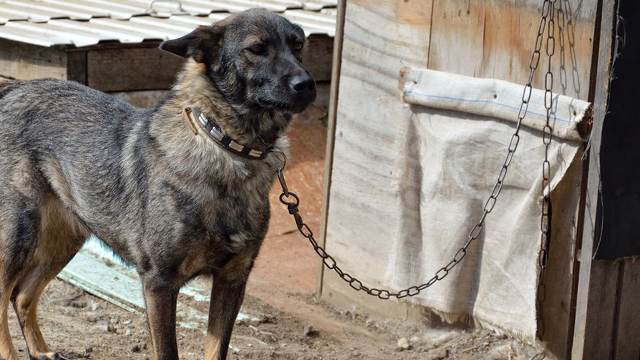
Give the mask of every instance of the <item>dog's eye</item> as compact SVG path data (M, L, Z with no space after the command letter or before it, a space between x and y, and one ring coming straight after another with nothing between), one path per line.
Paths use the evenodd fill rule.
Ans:
M298 51L302 50L304 46L304 42L295 42L293 45L294 50Z
M260 43L258 43L252 45L245 50L247 50L256 55L264 55L267 53L267 49L265 45Z

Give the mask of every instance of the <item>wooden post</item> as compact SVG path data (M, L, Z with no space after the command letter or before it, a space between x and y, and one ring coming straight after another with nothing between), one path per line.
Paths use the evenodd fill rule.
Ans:
M88 83L87 76L87 52L83 50L71 49L67 51L67 80L74 81L78 82L85 85Z
M580 264L575 316L574 334L572 348L572 359L584 359L590 350L590 345L587 339L593 335L594 313L588 314L593 305L595 285L600 287L606 284L607 275L612 273L614 269L606 269L602 267L594 266L593 256L598 227L597 220L600 181L599 170L599 156L603 123L606 107L612 55L612 49L611 32L613 28L614 6L614 0L606 0L601 4L600 19L600 33L598 34L599 44L598 56L596 66L596 77L591 89L596 89L593 100L594 106L594 123L591 134L588 167L585 208L583 226L583 234L580 255ZM590 307L589 299L592 303Z
M331 184L331 173L333 162L333 156L335 133L335 126L337 115L340 71L341 67L342 48L346 5L346 0L339 0L336 23L336 31L334 40L331 77L329 106L328 115L327 142L325 152L325 156L323 188L323 202L321 214L321 225L319 243L321 246L325 246L327 221L329 205L329 195ZM324 264L319 260L316 290L316 296L320 298L322 291L322 285L324 273Z
M594 124L590 141L587 182L579 276L575 310L575 321L571 359L630 359L637 360L640 356L640 309L637 298L640 287L640 262L629 259L612 261L606 260L595 260L594 255L601 238L603 219L602 210L602 198L601 146L604 139L611 136L603 131L605 118L609 121L617 121L609 116L608 107L612 89L610 81L618 76L613 65L617 44L612 41L617 40L616 26L621 16L624 20L626 14L618 14L619 5L626 0L601 0L600 23L599 33L594 34L599 46L595 77L592 83L594 110ZM639 21L637 14L634 14L634 21Z

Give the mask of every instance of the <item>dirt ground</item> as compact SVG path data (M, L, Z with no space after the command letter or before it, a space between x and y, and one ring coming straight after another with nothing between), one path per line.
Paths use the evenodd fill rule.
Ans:
M249 283L242 312L254 315L256 319L238 323L234 331L230 359L294 359L298 360L329 359L343 360L350 359L531 359L540 351L509 338L486 330L468 331L447 327L435 328L426 324L407 325L391 321L377 322L352 311L339 311L313 298L316 281L316 264L313 252L307 243L294 232L295 228L287 212L277 201L277 185L272 193L272 220L270 230ZM61 281L55 280L49 286L41 301L39 316L43 332L53 350L61 351L70 359L149 359L150 355L144 315L128 312ZM322 199L321 190L326 128L321 120L326 112L320 108L315 108L295 121L292 130L291 160L287 172L289 187L300 195L302 213L311 227L317 232ZM203 359L203 330L179 328L178 337L181 359ZM21 355L27 358L25 346L13 313L9 322L14 341Z
M537 353L536 349L522 344L505 336L500 336L486 330L471 332L452 329L432 329L416 326L401 326L391 323L380 323L369 321L363 316L349 312L338 312L326 305L314 302L311 296L299 294L289 294L290 306L298 308L295 313L276 308L249 294L245 300L244 311L250 314L259 314L259 320L237 324L233 334L230 359L284 359L301 360L324 359L373 359L377 360L398 359L532 359ZM49 287L41 302L40 317L44 335L53 349L61 351L70 359L111 359L115 360L146 359L150 357L147 332L143 315L128 312L85 293L81 290L56 279ZM203 359L203 331L179 328L178 337L181 359ZM11 315L10 327L20 355L26 357L26 350L15 317Z

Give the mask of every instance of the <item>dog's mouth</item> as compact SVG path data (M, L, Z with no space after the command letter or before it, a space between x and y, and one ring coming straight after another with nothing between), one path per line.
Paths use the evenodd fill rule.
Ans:
M298 113L304 110L310 105L314 98L308 99L303 99L289 102L281 101L274 99L257 98L257 104L261 107L266 109L270 109L283 112L294 113Z
M260 107L271 109L280 110L287 110L291 108L292 107L290 103L275 100L271 99L263 99L259 98L258 97L257 102Z

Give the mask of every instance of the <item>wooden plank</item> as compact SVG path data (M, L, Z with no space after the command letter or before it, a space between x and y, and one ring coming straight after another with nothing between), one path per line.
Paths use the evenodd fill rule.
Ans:
M140 282L132 279L123 271L110 267L85 251L81 251L74 258L60 273L58 277L63 280L88 292L95 296L112 303L117 306L131 312L143 312L145 307Z
M121 264L120 260L114 256L112 251L106 250L98 242L97 238L91 237L84 247L58 275L60 279L80 288L95 296L107 301L128 311L140 313L144 312L145 306L140 279L134 270ZM196 308L179 300L177 310L178 326L185 328L205 330L207 322L207 315ZM180 294L197 302L209 303L209 289L202 289L193 282L180 290ZM240 312L236 321L258 321L256 317Z
M336 125L336 147L332 178L342 189L331 188L327 236L327 248L350 249L349 255L367 263L371 269L370 279L381 278L380 269L386 264L375 264L375 259L386 258L376 254L377 249L360 249L352 243L368 236L392 236L387 229L396 227L395 216L384 212L389 200L386 187L379 188L381 173L394 171L387 165L393 161L368 146L374 138L376 146L395 151L396 145L391 138L405 130L395 121L391 134L379 132L378 124L391 123L392 119L402 118L404 110L394 107L394 100L387 98L398 94L393 87L399 77L390 64L396 65L390 52L403 59L406 65L422 64L425 59L422 50L427 49L428 68L475 76L497 78L525 84L528 74L528 68L540 14L540 1L528 0L517 4L496 0L452 0L433 3L431 30L420 43L404 32L388 25L403 19L412 25L425 24L420 12L414 10L412 17L388 4L371 4L362 0L347 3L347 10L338 114L339 118ZM555 275L547 286L551 290L545 308L549 310L544 315L553 327L547 338L554 353L564 356L569 350L571 322L572 282L576 269L574 260L576 229L575 223L557 224L564 231L557 231L553 241L553 252L550 267ZM565 59L564 75L557 75L556 91L584 99L588 98L593 51L594 20L597 10L598 0L572 1L570 5L571 22L565 24L565 48L556 50L556 56ZM368 169L366 179L344 172L338 164L353 162L357 152L365 152L376 159L376 170ZM324 298L352 297L360 305L368 302L359 296L349 296L343 284L328 273L323 294ZM366 222L364 227L351 222L364 212L373 219L385 219L379 223ZM572 187L572 200L574 208L562 211L576 213L578 183L566 185ZM395 51L398 44L417 47L411 55ZM543 87L544 72L540 70L533 85ZM335 205L339 202L350 201L351 212L346 206ZM374 34L360 34L364 27ZM553 70L555 74L562 74L557 64ZM364 133L369 140L357 137L357 133ZM366 202L375 202L376 206L367 206ZM367 201L353 201L360 196ZM387 183L392 182L394 177L388 176ZM377 14L381 19L371 21ZM353 185L362 180L364 185ZM576 173L581 167L576 165Z
M67 52L67 80L74 81L78 82L82 84L87 84L87 52L85 51L71 50Z
M579 274L571 358L576 359L603 359L597 355L605 354L606 359L611 352L611 344L604 344L603 348L599 338L613 335L604 331L613 329L613 314L609 313L611 304L616 304L610 299L617 292L611 290L611 284L617 284L618 268L610 263L593 260L594 244L599 237L599 228L600 224L598 214L601 181L600 176L600 154L603 124L606 113L612 56L612 31L614 27L615 0L603 0L598 15L600 31L596 38L598 55L595 79L590 87L593 89L594 121L589 144L589 161L584 218L583 223L583 236L581 242Z
M140 48L110 48L90 50L87 54L87 84L91 87L106 92L169 89L182 65L183 59L154 47L142 47Z
M488 0L453 0L434 3L429 64L429 68L479 77L496 78L523 84L528 80L530 61L541 15L540 1L529 0L521 2L516 6L511 2ZM541 316L545 330L542 339L551 353L563 358L570 351L571 331L573 320L571 311L573 278L575 273L575 241L577 234L576 219L580 193L580 184L564 180L556 191L554 213L567 215L554 218L548 273L554 275L546 277L545 284L546 292ZM563 34L565 46L561 49L558 40L552 71L556 76L555 91L571 96L586 99L588 95L593 45L594 17L597 11L597 0L580 1L563 1L566 11ZM546 59L542 58L534 80L534 87L544 88L544 75L546 71ZM567 175L568 179L580 178L580 164L574 164ZM565 62L564 75L560 69L561 58ZM565 219L565 223L558 223L558 219Z
M539 21L541 0L528 0L515 3L498 0L452 0L434 2L433 19L429 57L429 68L472 76L496 78L523 84L528 80L529 65ZM564 27L565 44L564 49L560 49L560 40L556 45L555 64L552 70L556 75L555 88L564 94L582 99L587 99L592 49L593 31L597 0L563 0L571 10L567 12L571 22ZM562 82L560 78L560 57L564 58L567 82L566 89L562 89ZM534 87L544 88L544 71L540 70L535 77ZM546 63L541 61L541 68L546 68ZM573 45L569 47L569 35Z
M332 80L332 69L334 40L335 39L327 36L313 35L308 38L302 53L303 63L307 69L312 75L316 82L327 82Z
M580 194L580 182L582 171L582 162L580 158L576 158L566 173L564 180L559 183L553 193L552 239L549 246L549 260L546 270L544 298L542 304L542 324L538 324L544 331L541 337L545 344L548 351L560 358L564 358L570 350L571 329L573 324L573 319L570 306L572 299L572 289L573 279L577 268L575 263L576 253L577 219Z
M580 197L577 214L575 244L574 255L571 268L572 270L571 297L569 305L569 314L570 322L567 331L567 346L564 358L570 359L572 353L575 327L576 309L577 296L579 283L580 259L584 227L584 223L586 210L586 191L588 182L589 160L588 151L585 149L585 156L581 160L581 167L582 173L580 177ZM597 50L594 48L594 64L597 64ZM592 69L592 74L595 73L596 65ZM589 99L593 99L592 94ZM596 33L599 31L596 28Z
M404 138L408 124L397 119L409 117L409 110L401 101L401 90L398 85L401 69L405 66L425 67L427 63L432 1L397 1L391 0L377 1L354 0L346 2L342 59L338 88L340 94L336 108L335 135L328 214L326 222L326 246L347 269L355 261L370 270L361 275L369 285L380 285L379 281L384 278L385 265L378 262L386 257L385 249L367 246L371 238L392 238L397 218L393 206L383 206L394 204L398 196L397 190L388 185L393 179L402 144L395 142L395 138ZM406 302L388 302L384 305L378 300L353 293L351 288L339 280L334 273L326 273L322 285L322 298L339 304L338 298L351 299L360 306L368 302L370 310L383 309L388 315L393 308L406 315ZM362 160L376 158L375 170L369 169L364 173L353 174L354 163L359 163L362 169L370 168ZM373 221L363 221L363 212Z
M335 39L333 47L332 66L329 105L327 118L327 140L325 152L325 157L323 187L323 200L321 215L321 224L319 240L319 244L324 247L326 243L326 235L331 183L331 178L333 163L333 156L335 137L335 130L339 92L340 73L341 67L342 48L344 36L344 27L346 8L346 0L340 0L337 8L336 31ZM318 272L316 290L316 295L319 299L322 295L323 281L325 273L325 268L323 262L319 260L318 265Z
M630 359L635 360L640 359L640 302L637 300L640 293L640 259L626 259L622 265L623 269L622 272L621 287L618 300L618 317L615 341L615 351L613 357L615 359Z
M4 39L0 39L0 76L24 80L43 78L67 79L67 55L61 48L48 48L26 44Z
M598 289L592 289L587 300L587 304L588 312L585 317L586 324L583 335L584 339L583 350L581 354L573 354L571 359L596 360L613 359L613 347L616 316L616 304L619 291L619 279L621 264L620 262L616 262L593 260L591 267L591 278L590 285ZM575 336L580 334L577 326L574 335L574 350L576 342Z
M107 44L87 48L87 81L88 85L99 90L109 92L151 90L165 90L170 88L175 80L175 76L183 64L183 59L158 49L159 42L149 42L131 46ZM331 64L333 44L333 39L326 36L310 36L303 52L303 61L317 82L329 81L331 77Z

